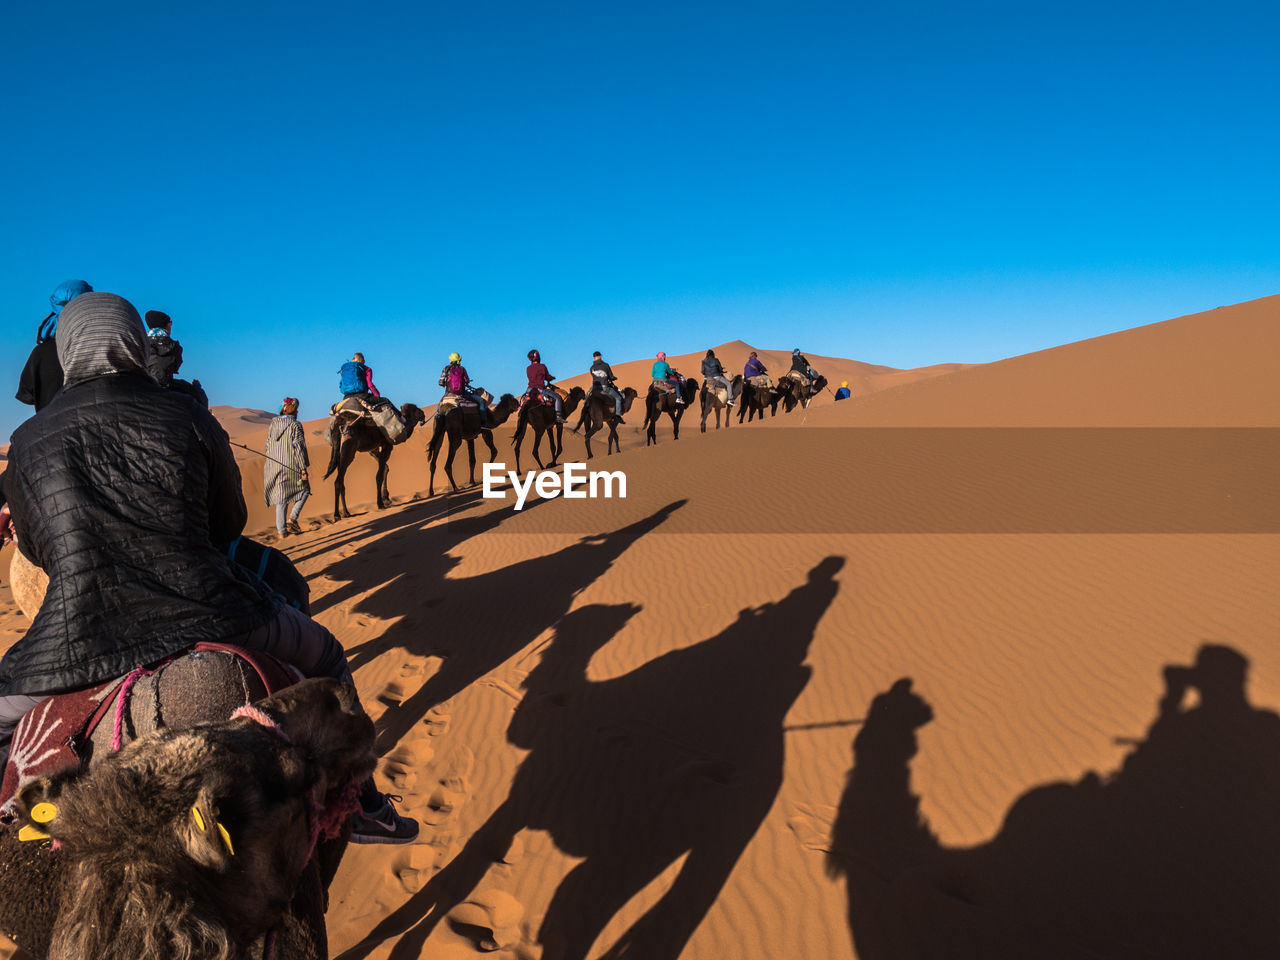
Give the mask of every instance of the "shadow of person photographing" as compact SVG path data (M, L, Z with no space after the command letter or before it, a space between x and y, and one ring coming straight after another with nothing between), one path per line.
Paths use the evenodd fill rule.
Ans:
M855 763L840 803L828 860L829 873L846 878L851 931L862 960L913 960L926 957L1156 957L1173 960L1226 956L1280 956L1280 821L1273 815L1280 788L1280 714L1251 706L1246 691L1248 660L1230 646L1204 645L1192 665L1168 665L1155 721L1115 774L1106 777L1090 771L1078 782L1040 785L1013 803L997 835L989 843L966 849L944 847L919 814L919 798L910 791L910 762L917 748L915 731L932 720L932 710L905 678L874 700L865 725L854 740Z

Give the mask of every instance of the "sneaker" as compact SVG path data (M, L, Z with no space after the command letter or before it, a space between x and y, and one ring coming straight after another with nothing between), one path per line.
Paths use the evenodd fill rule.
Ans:
M297 535L301 535L303 531L298 521L294 520L288 520L287 529L290 534Z
M625 420L620 415L615 417L615 423L619 425L625 425Z
M565 425L567 421L565 420L563 416L556 416L556 423L559 425Z
M371 814L359 809L352 817L352 830L349 842L367 844L403 844L413 842L419 836L419 826L416 820L398 815L392 801L402 802L402 797L391 795L384 795L383 807Z

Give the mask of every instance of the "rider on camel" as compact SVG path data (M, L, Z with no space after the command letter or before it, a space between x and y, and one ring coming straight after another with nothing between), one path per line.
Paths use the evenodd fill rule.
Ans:
M755 351L751 351L749 358L744 368L744 379L749 380L755 377L763 376L767 376L767 369L761 360L760 361Z
M344 398L354 396L371 400L380 398L381 394L374 384L372 370L366 363L362 352L355 352L351 360L343 364L339 371L340 379L339 390Z
M483 429L491 429L487 404L484 396L470 389L470 378L465 368L461 364L460 354L456 351L449 354L448 362L438 379L438 385L445 389L445 396L452 395L464 400L470 400L478 405ZM435 416L442 417L442 409L438 406Z
M89 292L77 297L64 308L54 337L66 382L56 398L14 432L4 482L22 554L49 575L45 598L29 629L0 660L0 755L7 754L14 727L26 711L53 694L102 683L180 653L199 641L230 643L274 655L309 675L352 681L344 649L328 630L290 605L214 545L234 542L248 520L239 472L226 433L206 408L158 385L147 371L148 343L141 317L129 302L114 294ZM363 786L351 838L359 843L407 843L418 837L418 824L399 815L369 779Z
M651 374L653 381L666 381L673 389L677 405L686 405L681 389L682 379L667 362L666 352L659 351L656 356L656 361L652 367Z
M792 350L792 360L790 370L790 374L799 374L799 377L794 377L804 382L811 383L816 380L819 375L817 371L813 369L804 355L803 355L798 348Z
M725 387L727 406L732 407L734 403L732 395L732 384L722 367L720 361L716 358L713 350L708 349L705 357L701 364L701 371L704 378L704 385L717 380Z
M554 404L556 422L562 426L565 422L562 411L562 399L557 391L552 387L554 378L546 366L541 362L539 351L534 349L528 352L527 356L530 362L526 370L528 385L528 396L539 395Z
M616 378L609 364L603 361L601 352L596 350L593 354L593 362L590 369L594 384L600 393L613 401L616 422L620 424L624 423L622 418L624 399L622 394L614 385Z

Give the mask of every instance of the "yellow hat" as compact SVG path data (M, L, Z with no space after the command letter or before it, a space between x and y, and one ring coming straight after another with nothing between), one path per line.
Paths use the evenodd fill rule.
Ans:
M849 387L848 386L848 381L842 381L841 386L845 388Z
M456 351L450 353L448 358L450 363L455 363L460 362L460 354Z

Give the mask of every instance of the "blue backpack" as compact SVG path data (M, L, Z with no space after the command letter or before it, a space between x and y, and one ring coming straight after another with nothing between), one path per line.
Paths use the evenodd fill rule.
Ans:
M344 396L367 391L366 374L366 365L356 361L348 361L340 368L340 393Z

